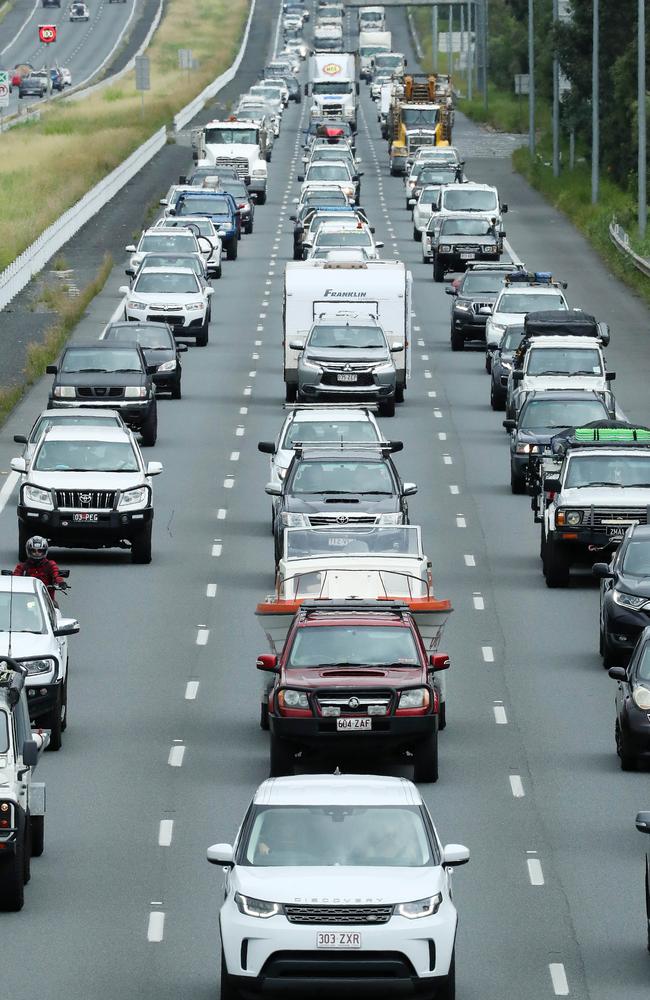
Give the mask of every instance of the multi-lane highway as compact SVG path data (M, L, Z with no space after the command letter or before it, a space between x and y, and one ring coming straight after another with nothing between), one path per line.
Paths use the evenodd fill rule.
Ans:
M123 3L104 0L89 4L90 18L87 22L69 22L69 2L61 0L61 6L44 8L41 0L17 0L0 24L0 66L9 70L19 63L28 62L36 69L55 65L70 68L73 87L92 78L100 68L108 65L141 13L145 0L127 0ZM35 96L19 99L17 86L10 96L10 103L4 114L10 114L40 101ZM57 41L47 46L39 41L38 28L42 24L51 24L57 27Z
M254 659L266 647L252 610L274 583L266 459L256 451L257 440L270 438L282 420L281 289L284 262L291 256L291 202L298 194L298 123L309 111L291 104L269 168L269 201L256 212L255 229L215 287L209 348L185 355L183 401L160 401L158 443L150 455L166 465L155 486L154 562L133 567L127 553L60 552L60 563L72 569L67 610L79 617L83 631L72 643L68 727L62 752L48 755L39 770L49 785L45 855L34 863L24 911L1 915L3 994L19 1000L40 996L83 1000L213 998L219 973L218 912L222 897L219 872L204 862L207 844L232 838L255 786L268 775L268 736L258 728L260 682ZM414 273L413 377L404 404L386 425L387 435L405 440L399 471L421 487L410 505L412 522L422 524L438 594L451 597L455 608L444 637L453 660L448 682L448 726L440 740L440 781L422 789L444 840L469 844L473 860L454 879L460 924L457 963L458 1000L540 1000L565 993L580 1000L647 1000L649 958L645 949L642 843L632 824L636 810L648 806L647 774L621 774L613 745L613 684L601 667L597 647L598 588L586 573L566 591L546 590L538 557L539 539L526 498L510 494L508 450L500 414L492 413L481 351L449 352L449 300L419 257L399 178L390 178L373 106L364 86L358 148L364 166L363 201L385 251L408 262ZM470 178L497 184L510 209L506 232L513 253L533 268L548 269L569 282L569 300L611 324L612 340L608 355L621 405L630 418L647 424L648 312L614 279L578 234L513 172L505 147L458 115L455 136ZM46 401L46 381L35 386L0 434L0 469L8 469L13 433L23 431ZM117 268L77 335L94 337L119 303ZM14 493L0 512L2 565L14 565L17 539ZM394 18L394 47L415 60L403 20ZM106 246L119 262L122 247Z

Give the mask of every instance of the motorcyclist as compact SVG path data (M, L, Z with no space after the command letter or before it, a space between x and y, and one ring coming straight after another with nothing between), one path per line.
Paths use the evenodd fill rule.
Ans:
M47 540L41 536L34 536L27 540L25 548L27 556L26 560L17 564L12 575L32 577L39 579L45 584L52 600L56 606L55 593L56 588L67 590L68 585L62 577L58 565L52 560L47 558L48 546Z

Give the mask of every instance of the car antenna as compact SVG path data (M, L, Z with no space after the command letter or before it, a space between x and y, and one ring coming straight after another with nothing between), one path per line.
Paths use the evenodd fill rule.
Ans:
M12 656L12 619L13 597L13 574L10 583L10 594L9 617L9 629L8 650L7 655L10 659Z

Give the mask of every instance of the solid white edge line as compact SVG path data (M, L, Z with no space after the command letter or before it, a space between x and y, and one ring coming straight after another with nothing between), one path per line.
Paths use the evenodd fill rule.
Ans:
M15 488L19 481L20 476L17 472L10 471L0 491L0 514L3 511Z
M174 821L170 819L164 819L160 821L159 828L158 844L163 847L167 847L171 846L173 834L173 829Z
M30 22L37 9L41 4L41 0L36 0L34 6L25 20L17 32L7 45L0 51L0 56L13 46L24 30Z

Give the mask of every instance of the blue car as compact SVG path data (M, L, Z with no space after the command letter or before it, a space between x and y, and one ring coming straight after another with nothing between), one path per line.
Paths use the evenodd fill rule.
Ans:
M240 212L234 198L228 192L201 191L197 190L196 194L188 192L181 194L175 206L169 213L177 217L202 215L211 218L221 237L223 247L227 254L228 260L236 260L238 253L238 241L241 237L241 229Z

